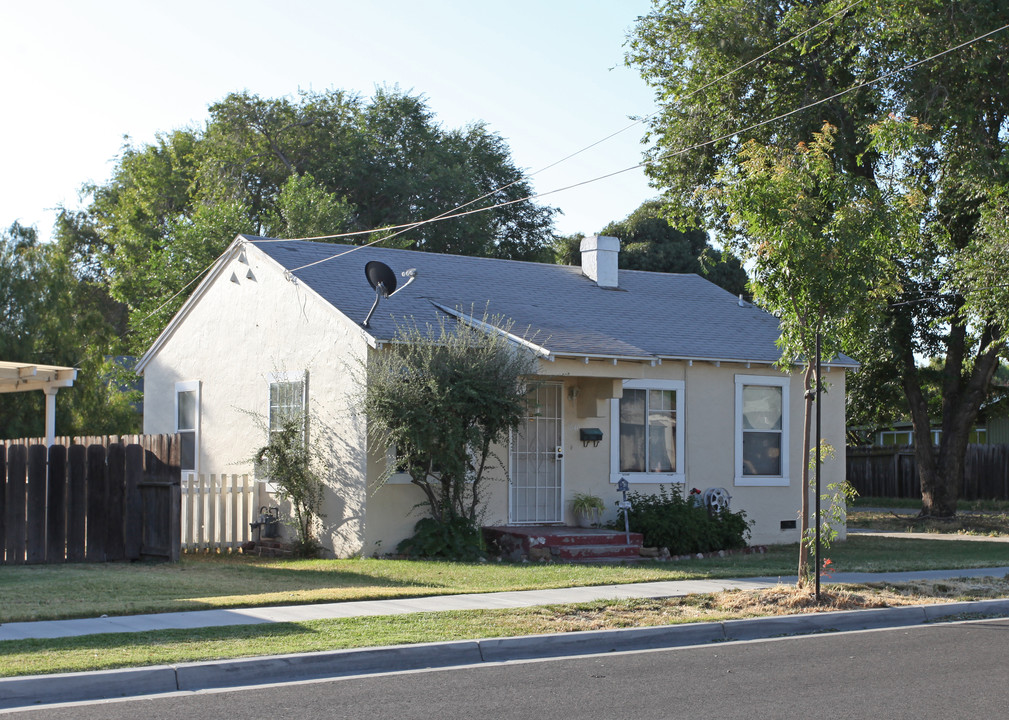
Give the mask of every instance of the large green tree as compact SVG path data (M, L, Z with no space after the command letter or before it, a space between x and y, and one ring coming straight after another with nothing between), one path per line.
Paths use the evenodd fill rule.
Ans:
M876 186L892 217L901 217L894 230L899 245L894 253L900 292L882 311L882 320L861 339L860 361L898 379L914 424L924 515L954 515L969 433L1004 347L1002 326L987 304L968 305L969 288L958 268L962 259L992 246L980 222L1009 178L1006 150L1009 127L1009 56L1005 52L1005 32L937 57L932 56L1009 23L1009 6L999 0L948 1L836 0L656 0L652 12L639 20L629 40L627 59L653 87L662 108L649 124L649 174L674 214L726 230L728 214L712 190L732 183L741 165L740 149L749 141L789 148L810 141L825 121L837 128L831 155L837 169ZM932 451L927 391L917 357L942 357L941 443ZM871 129L892 114L894 138L913 139L899 154Z
M673 273L692 273L701 275L717 285L737 295L746 293L747 276L739 259L730 253L717 250L710 244L707 233L698 228L677 229L665 216L663 202L649 199L623 220L609 223L601 231L602 235L616 237L621 240L621 251L618 257L619 267L623 269ZM580 263L579 247L581 235L558 238L556 245L556 261L561 264L575 265Z
M118 366L107 354L115 352L117 308L98 285L77 276L74 265L57 243L40 243L35 229L15 223L0 233L0 360L70 366L80 369L73 388L61 390L57 396L57 431L61 434L93 434L134 432L138 429L139 415L131 405L132 397L117 384ZM0 438L39 437L44 435L44 398L41 392L0 394Z
M141 353L187 297L190 286L239 232L287 237L314 237L351 232L362 233L340 241L358 243L382 237L375 229L425 221L464 205L466 210L510 202L494 210L421 225L388 241L396 246L430 251L532 260L549 258L555 210L524 199L533 193L529 184L513 163L505 141L479 122L459 129L442 128L422 96L381 88L368 100L342 91L304 92L293 98L263 98L246 92L235 93L212 105L205 126L162 133L150 144L126 143L108 182L84 188L88 204L83 212L63 214L64 234L75 257L106 282L113 297L129 307L132 351Z

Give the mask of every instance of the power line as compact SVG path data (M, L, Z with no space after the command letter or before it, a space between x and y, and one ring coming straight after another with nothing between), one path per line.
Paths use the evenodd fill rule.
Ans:
M378 229L310 238L297 238L289 240L313 240L355 236L393 229L398 231L360 246L355 246L337 254L291 269L291 273L332 260L397 236L417 227L432 223L466 216L540 198L606 179L653 164L659 161L711 145L823 104L865 87L873 85L890 77L971 45L1009 28L1008 24L914 62L800 107L712 139L667 152L638 164L556 189L492 205L457 213L451 210L426 220ZM143 319L148 319L160 311L195 282L216 263L216 259L181 289ZM811 28L808 32L858 4L862 0L858 0L839 12ZM555 165L623 131L623 129L559 161ZM509 186L508 185L455 208L461 209ZM796 38L792 38L764 54L763 57ZM719 78L723 78L741 69L744 65ZM288 240L265 240L256 242L280 242ZM761 58L756 58L746 64L751 64ZM627 127L632 127L642 121L638 121Z
M332 234L328 235L285 239L310 241L343 238L401 229L417 227L426 222L432 222L471 205L527 179L553 168L645 122L660 111L657 110L612 133L531 173L495 189L428 220L389 226L375 229ZM823 25L846 13L865 0L855 0L844 8L807 29L794 35L758 56L711 80L687 94L676 104L681 104L695 95L767 57L781 48L801 38ZM550 193L534 195L511 202L520 202ZM502 207L511 203L504 203L493 207Z
M658 156L629 167L549 191L535 194L501 203L463 212L450 214L446 213L424 221L420 221L393 234L347 250L341 253L292 269L292 273L348 254L401 234L411 229L434 222L462 217L503 207L525 201L537 199L616 176L628 172L642 168L668 158L676 156L726 140L831 101L855 91L878 83L892 76L973 44L1009 28L1009 23L996 29L922 59L885 73L819 100L808 103L800 107L708 140L685 147L669 151Z

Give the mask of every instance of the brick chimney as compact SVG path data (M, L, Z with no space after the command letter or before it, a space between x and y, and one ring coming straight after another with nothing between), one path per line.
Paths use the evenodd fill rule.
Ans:
M580 244L582 273L596 282L600 288L618 288L618 254L620 250L620 240L615 237L593 235L584 237Z

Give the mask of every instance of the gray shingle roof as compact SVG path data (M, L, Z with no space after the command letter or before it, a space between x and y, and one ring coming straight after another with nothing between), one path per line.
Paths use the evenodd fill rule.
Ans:
M366 262L377 259L393 268L401 285L400 271L417 268L417 281L391 299L381 301L368 330L376 340L391 340L396 334L397 320L412 317L422 323L433 320L438 311L432 301L480 318L487 312L514 320L513 333L522 335L555 354L625 357L664 357L771 362L779 360L777 319L748 303L741 308L736 297L697 275L619 270L619 289L601 289L577 267L439 254L376 247L360 248L345 256L302 269L295 268L350 250L347 246L301 241L268 241L245 237L354 322L363 322L375 298L363 272Z

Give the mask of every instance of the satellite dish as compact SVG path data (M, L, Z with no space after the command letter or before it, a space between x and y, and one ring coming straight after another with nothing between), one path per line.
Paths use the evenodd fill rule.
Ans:
M397 282L395 274L388 266L381 262L377 261L369 261L365 267L365 274L370 285L375 291L385 297L388 297L394 293L397 286Z
M415 268L409 269L400 274L404 277L408 278L407 282L397 290L397 282L396 275L390 267L380 261L369 261L365 267L365 274L370 286L376 291L375 300L365 320L362 324L365 329L369 327L370 320L382 297L390 298L397 292L404 289L416 279L417 273Z

